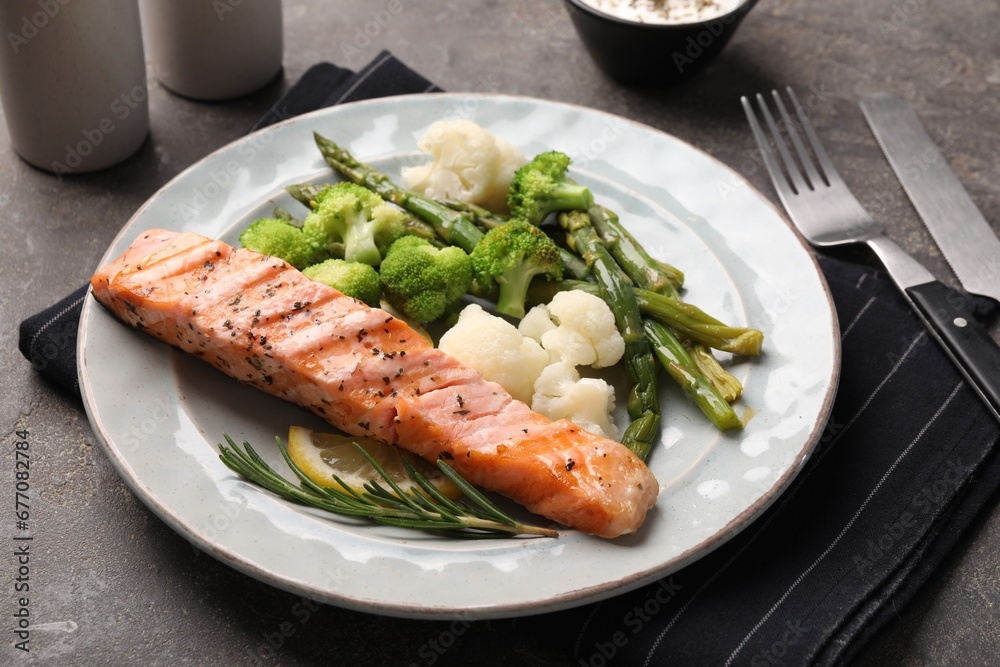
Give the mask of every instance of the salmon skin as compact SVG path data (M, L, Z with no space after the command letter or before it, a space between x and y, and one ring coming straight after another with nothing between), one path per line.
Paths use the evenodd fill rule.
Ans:
M433 347L403 321L309 278L283 261L192 233L153 230L144 233L119 257L100 269L90 280L94 297L123 322L195 356L230 376L310 410L343 432L396 444L431 461L441 457L471 483L512 498L534 512L569 527L609 539L638 530L657 497L659 485L643 461L621 444L589 433L566 420L551 421L510 396L500 385L485 380L481 374Z

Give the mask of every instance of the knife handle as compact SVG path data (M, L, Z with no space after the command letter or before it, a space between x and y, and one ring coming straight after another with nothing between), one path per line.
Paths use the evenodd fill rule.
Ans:
M1000 347L996 344L987 331L972 314L972 310L965 305L967 297L937 281L933 281L908 288L906 292L936 332L942 343L998 419L1000 419Z

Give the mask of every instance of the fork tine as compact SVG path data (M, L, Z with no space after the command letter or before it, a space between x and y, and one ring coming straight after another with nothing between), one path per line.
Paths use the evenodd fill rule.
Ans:
M799 158L799 163L805 172L808 181L812 189L818 188L821 177L813 163L814 162L806 150L793 121L788 112L777 90L772 90L772 97L777 107L791 142ZM829 186L829 181L824 183Z
M799 121L809 141L811 148L819 163L819 167L827 184L832 185L835 181L843 182L831 159L830 159L793 91L790 87L786 87L786 91L793 106Z
M780 167L777 156L772 146L768 141L750 101L746 96L741 96L741 102L751 128L752 132L762 156L767 170L778 191L779 196L784 200L789 196L794 194L794 190L791 184Z
M782 161L786 174L796 194L801 194L807 190L808 186L796 162L792 157L787 145L763 95L757 94L757 101L766 122L771 132L774 142Z

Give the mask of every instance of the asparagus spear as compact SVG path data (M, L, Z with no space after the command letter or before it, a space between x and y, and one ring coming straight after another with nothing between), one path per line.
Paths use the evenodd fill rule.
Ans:
M630 282L602 242L590 222L590 216L581 210L559 214L558 221L566 232L569 244L590 266L601 295L614 313L619 330L625 341L625 363L629 386L627 409L631 420L622 437L622 443L644 460L649 454L657 434L660 420L660 409L657 389L656 362L645 333L635 295Z
M658 320L675 327L693 341L690 356L702 382L708 381L727 402L733 402L742 392L742 384L720 365L711 352L710 347L742 355L759 355L763 337L759 331L725 326L696 307L682 302L678 290L682 284L684 276L677 268L652 258L621 224L616 213L596 205L590 212L595 227L620 265L637 286L637 296L641 310L656 312Z
M475 225L472 215L456 211L432 199L404 190L392 182L388 176L357 160L351 153L334 142L314 132L315 142L327 163L347 179L372 190L387 200L397 205L433 226L439 236L448 243L455 245L470 253L482 238L485 233Z
M317 196L327 185L323 185L310 183L293 184L285 187L286 191L295 199L310 209L314 208L315 200Z
M303 221L294 217L289 211L281 207L275 207L272 214L274 218L282 220L295 227L301 228L303 225Z
M700 344L693 344L689 351L696 368L720 394L730 403L736 400L742 393L742 384L718 362L708 347Z
M679 333L693 341L721 351L743 356L756 356L760 354L763 342L763 334L759 330L742 327L729 326L705 313L696 306L644 290L636 289L636 298L640 305L649 316L674 327Z
M743 424L728 401L699 370L688 351L666 326L654 320L645 319L642 324L655 354L666 371L716 427L723 431L742 428Z
M509 218L495 213L477 205L451 198L437 200L448 207L459 212L469 214L477 225L484 231L500 226L506 222Z
M596 204L589 211L593 225L613 256L625 272L638 287L675 299L680 298L677 291L683 284L684 274L676 268L653 258L631 234L621 224L616 213Z

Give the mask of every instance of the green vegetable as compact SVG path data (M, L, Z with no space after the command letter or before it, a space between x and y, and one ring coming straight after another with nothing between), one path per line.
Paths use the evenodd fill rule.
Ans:
M444 199L439 201L453 210L471 215L476 225L485 232L506 223L510 218L492 212L477 205L452 199ZM567 249L557 245L564 273L574 279L581 280L586 278L589 274L589 266L579 257Z
M291 212L288 211L282 207L274 207L272 214L274 218L282 220L295 227L300 228L302 227L302 221L294 217Z
M700 371L690 354L666 326L653 320L646 319L643 323L648 338L657 357L667 372L685 392L696 406L704 413L717 428L723 431L743 428L743 424L727 400Z
M566 154L556 151L549 151L538 155L532 160L517 170L512 180L508 194L508 203L512 216L522 217L533 224L540 224L551 212L576 210L585 211L593 205L593 196L588 188L568 180L566 173L571 160Z
M757 356L761 353L764 337L761 331L749 328L728 325L714 318L692 304L670 298L645 290L635 289L636 297L641 309L651 317L673 327L678 333L696 343L741 356Z
M421 323L426 323L439 318L471 288L473 277L472 259L462 249L454 246L438 249L425 239L413 236L405 236L392 244L380 267L383 297L395 308L411 319Z
M391 181L386 175L359 161L348 151L327 138L315 133L314 138L324 158L330 166L351 182L364 186L407 211L432 228L440 239L471 253L485 234L480 226L491 228L506 222L502 218L474 205L448 201L439 201L402 189ZM564 266L574 278L582 279L588 274L588 267L570 252L560 248L560 255ZM315 195L315 186L305 184L289 187L288 191L297 199L308 205ZM426 238L430 237L427 230L413 223L411 233Z
M679 298L677 290L683 285L684 273L672 266L654 259L621 224L617 214L601 206L593 206L588 211L593 225L615 259L637 287L673 298Z
M478 244L471 254L474 276L477 283L484 288L495 282L498 286L497 312L519 318L524 316L527 290L533 278L542 275L550 279L560 280L562 276L562 266L558 248L552 239L536 226L522 219L514 218L502 225L491 229Z
M293 462L280 438L276 438L279 450L285 462L301 482L298 486L282 477L261 458L247 441L241 449L227 434L223 435L228 444L219 444L220 460L233 471L253 483L289 501L341 515L363 517L381 524L424 530L440 530L459 537L484 538L526 535L558 537L556 530L520 523L505 514L440 459L437 463L438 468L461 489L472 504L453 501L442 494L406 460L407 472L421 489L402 490L363 448L359 448L383 479L388 488L376 482L368 484L364 493L359 493L344 484L343 489L323 487L310 480Z
M614 313L617 326L625 342L624 360L629 387L627 409L631 422L622 436L622 443L645 461L659 432L660 410L657 388L657 362L646 336L633 287L629 279L612 257L591 224L589 215L585 212L573 211L559 215L559 223L566 232L570 247L583 257L590 266L601 296Z
M719 363L712 353L708 346L701 344L692 344L688 350L696 368L727 402L732 403L740 397L743 389L742 383Z
M339 241L345 243L344 259L351 262L359 262L375 266L381 262L383 255L394 241L407 233L403 212L366 188L351 183L341 182L327 188L318 193L315 200L316 205L303 222L302 232L317 251L327 250Z
M315 208L317 195L331 185L329 184L322 185L313 183L300 183L286 186L285 190L295 199L310 209Z
M311 210L315 208L320 194L323 190L331 186L311 183L302 183L286 186L286 190L291 196ZM422 237L432 241L439 242L439 238L433 226L404 210L404 224L406 228L406 233Z
M457 212L467 215L474 221L477 226L485 232L506 222L509 218L504 215L498 214L478 205L460 200L448 198L449 199L437 199L440 203Z
M351 182L365 187L431 225L441 239L470 253L484 234L474 223L473 216L453 210L437 201L403 189L392 182L387 176L355 158L344 148L314 132L314 139L321 153L328 164Z
M303 274L312 279L323 283L372 307L379 307L381 296L380 278L378 272L370 265L358 262L349 262L343 259L333 258L303 269Z
M243 247L266 255L277 257L300 269L328 258L330 254L329 248L316 248L311 245L301 229L282 219L276 218L264 218L254 222L241 233L240 242Z

